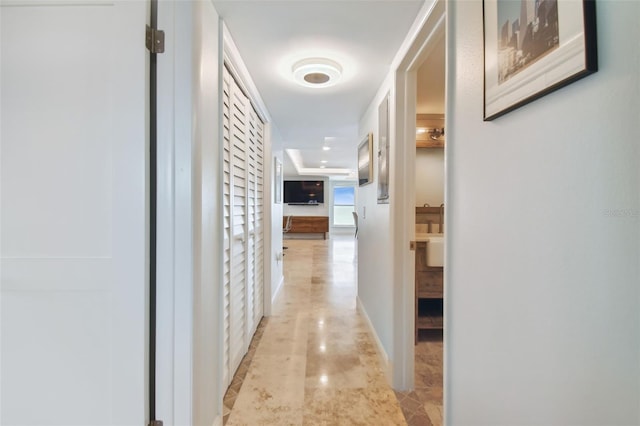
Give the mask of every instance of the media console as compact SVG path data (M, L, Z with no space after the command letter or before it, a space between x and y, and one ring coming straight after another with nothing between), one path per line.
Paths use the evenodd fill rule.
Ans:
M326 233L329 232L329 220L328 216L283 216L283 229L285 229L289 217L291 217L290 227L287 233L323 233L323 239L326 239Z

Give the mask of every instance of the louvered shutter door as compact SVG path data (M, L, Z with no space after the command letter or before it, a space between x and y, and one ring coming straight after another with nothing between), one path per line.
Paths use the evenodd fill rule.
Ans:
M254 154L255 184L254 217L254 279L253 286L254 290L253 295L254 299L252 315L253 315L254 331L263 315L264 273L264 187L264 125L253 109L251 109L251 121L254 125L255 139Z
M230 146L231 130L230 93L231 77L225 67L223 74L223 171L224 178L223 183L223 257L224 319L223 364L223 383L225 390L231 382L230 349L230 313L231 253L230 245L231 235L231 168L230 164L231 160Z
M223 123L224 225L223 260L224 312L223 385L227 389L240 362L247 351L250 340L263 314L264 276L264 226L263 222L264 202L264 154L263 139L264 125L226 67L223 72Z
M247 274L247 332L251 335L255 330L254 318L253 314L256 301L255 296L255 261L256 249L255 245L256 233L256 163L256 132L255 113L250 105L247 109L248 117L247 129L248 135L248 229L247 261L248 263Z
M248 100L232 79L231 90L231 129L231 197L232 205L231 228L232 232L231 249L231 288L230 346L230 355L231 375L235 372L248 346L246 327L247 297L246 298L247 268L246 250L247 238L247 120L246 108Z

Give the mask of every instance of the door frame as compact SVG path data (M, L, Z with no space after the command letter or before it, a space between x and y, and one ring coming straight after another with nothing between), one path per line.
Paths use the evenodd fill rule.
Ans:
M415 145L416 123L417 70L434 46L446 35L446 0L436 0L425 15L416 35L396 69L394 84L395 100L393 97L389 110L394 111L395 123L394 137L396 148L395 166L397 171L393 190L397 195L393 211L395 218L393 222L397 252L394 273L394 281L401 283L394 301L394 351L397 355L393 364L393 385L396 390L414 389L415 325L415 252L410 249L410 243L415 237L415 166L416 156ZM447 150L445 146L445 171L447 168ZM445 204L447 200L447 186L445 177ZM445 86L446 76L447 58L445 58ZM445 233L445 247L448 241ZM447 92L445 88L445 105Z
M271 225L272 218L273 200L273 160L271 136L272 129L271 125L272 119L244 63L229 31L223 19L221 19L221 29L222 57L219 64L220 68L219 72L222 76L222 69L226 64L231 74L252 105L263 124L263 197L265 209L263 213L264 231L264 259L263 282L264 289L263 302L263 316L271 316L271 292L271 268L272 264ZM222 138L222 130L220 130L220 138ZM225 308L221 304L221 309Z

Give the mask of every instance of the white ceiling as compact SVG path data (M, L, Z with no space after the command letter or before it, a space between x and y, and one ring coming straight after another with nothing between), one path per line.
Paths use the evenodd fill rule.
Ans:
M356 169L356 148L359 140L358 123L390 69L390 64L423 4L423 0L353 0L323 1L301 0L277 1L220 1L214 0L214 5L225 23L252 78L283 140L283 149L298 149L299 166L314 169L321 175L318 167ZM336 86L325 88L306 88L294 83L290 68L297 59L319 56L333 59L343 66L343 76ZM285 154L285 175L295 174L290 161ZM331 151L322 151L323 144L331 147Z

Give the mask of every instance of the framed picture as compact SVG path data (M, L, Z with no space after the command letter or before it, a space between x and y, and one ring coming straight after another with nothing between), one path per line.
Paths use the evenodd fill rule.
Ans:
M369 133L360 143L358 147L358 177L359 187L373 182L373 163L372 159L373 151L373 133Z
M492 120L564 86L597 71L595 0L483 0L484 20L484 121Z
M378 109L379 137L378 162L378 180L377 203L380 204L389 204L389 143L390 139L389 134L389 93L386 94Z
M278 204L282 204L282 193L283 177L282 164L280 160L276 157L274 157L274 203Z

